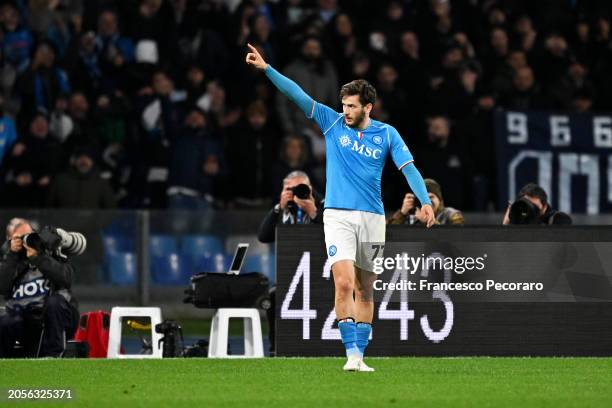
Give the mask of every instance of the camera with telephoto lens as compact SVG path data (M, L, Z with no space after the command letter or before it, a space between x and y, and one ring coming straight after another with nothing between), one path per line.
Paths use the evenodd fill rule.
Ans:
M183 355L183 339L182 328L175 320L165 320L161 323L155 325L155 332L164 335L159 341L159 346L162 347L162 354L164 358L179 357ZM164 346L161 346L162 342Z
M44 252L55 252L61 246L62 240L59 234L50 227L45 227L39 232L33 232L22 236L22 240L25 246L29 247L41 253Z
M307 199L310 197L311 191L310 187L307 185L302 183L295 186L289 189L293 192L294 196L300 199ZM287 203L289 211L293 212L297 211L298 207L294 201L290 201Z
M310 187L308 185L304 184L298 184L298 185L291 188L291 190L296 197L300 199L307 199L310 197L311 191Z
M39 231L35 231L31 233L23 235L21 238L24 244L29 247L34 249L38 252L45 252L56 255L65 259L69 255L81 255L85 250L87 246L87 240L83 234L76 232L69 232L62 229L49 226L45 226Z
M540 224L540 209L528 199L524 197L522 197L513 202L510 207L508 216L509 218L510 224L517 225L536 224Z

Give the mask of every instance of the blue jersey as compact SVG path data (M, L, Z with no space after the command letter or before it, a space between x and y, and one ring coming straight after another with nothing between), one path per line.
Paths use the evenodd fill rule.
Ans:
M328 107L315 101L294 82L281 74L268 64L264 70L267 76L279 90L297 104L308 117L316 122L326 138L327 178L325 208L332 208L365 211L385 215L381 197L381 177L386 158L390 154L395 164L403 173L413 191L422 204L431 204L423 178L414 165L412 155L394 127L375 120L370 120L369 126L362 131L345 125L343 114L336 112Z
M405 166L413 161L413 156L395 128L382 122L370 119L370 124L366 129L362 130L350 127L345 123L343 114L315 101L309 118L314 119L325 136L326 144L326 159L327 163L326 174L327 180L326 185L325 208L332 208L365 211L384 215L384 209L381 197L381 183L382 173L388 154L391 156L397 168L401 170Z

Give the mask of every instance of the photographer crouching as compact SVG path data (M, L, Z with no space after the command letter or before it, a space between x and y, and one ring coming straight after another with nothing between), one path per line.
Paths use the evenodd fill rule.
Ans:
M260 225L258 235L259 241L266 243L271 243L275 241L275 229L278 224L304 224L317 223L322 224L323 216L323 200L316 198L309 177L304 171L293 171L287 175L283 181L283 189L280 196L279 203L274 206L268 213Z
M568 225L572 224L572 218L568 214L551 208L548 202L548 197L546 191L540 186L534 183L529 183L521 188L514 202L510 202L506 210L502 223L504 225L523 225L528 224L551 225Z
M70 291L74 269L63 252L74 254L80 254L85 250L86 244L85 238L80 234L49 227L42 228L40 232L34 232L30 224L25 221L15 226L10 241L10 248L0 266L0 292L6 296L6 314L0 317L0 358L13 357L61 357L65 349L66 341L72 338L77 328L79 316L76 300Z
M313 190L312 185L308 176L305 172L296 170L289 173L283 180L283 187L278 203L269 211L260 225L258 233L258 238L260 242L267 243L271 243L275 241L276 226L280 224L292 225L299 224L323 224L323 209L324 199L319 198L319 195ZM269 325L269 330L270 352L273 353L275 349L275 287L271 287L270 294L271 307L266 311Z

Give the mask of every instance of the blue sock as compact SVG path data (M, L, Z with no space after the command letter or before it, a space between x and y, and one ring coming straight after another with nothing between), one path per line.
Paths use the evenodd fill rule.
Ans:
M341 334L341 338L346 350L347 357L360 354L359 350L356 344L356 324L353 320L349 320L339 321L338 326Z
M356 324L356 344L362 356L364 355L367 346L369 342L369 337L371 333L372 329L372 325L370 323L360 322Z

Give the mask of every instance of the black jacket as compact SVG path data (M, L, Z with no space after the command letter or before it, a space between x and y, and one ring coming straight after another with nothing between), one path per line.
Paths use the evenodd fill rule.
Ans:
M287 209L281 211L278 205L277 205L268 212L259 227L258 236L259 241L265 243L271 243L275 241L275 229L278 224L296 224L296 218L294 213ZM323 219L324 199L320 199L317 194L314 194L315 201L315 205L317 209L317 213L314 219L310 219L307 214L304 217L303 224L323 224Z
M76 302L70 290L72 282L73 266L67 261L58 260L47 254L41 254L27 259L24 253L9 252L0 265L0 292L7 300L7 309L20 305L24 307L35 306L42 307L46 296L56 293L61 295L76 308ZM35 293L25 298L19 296L20 291L23 296L24 285L39 280L43 280L36 288L32 286L26 289L36 289Z

